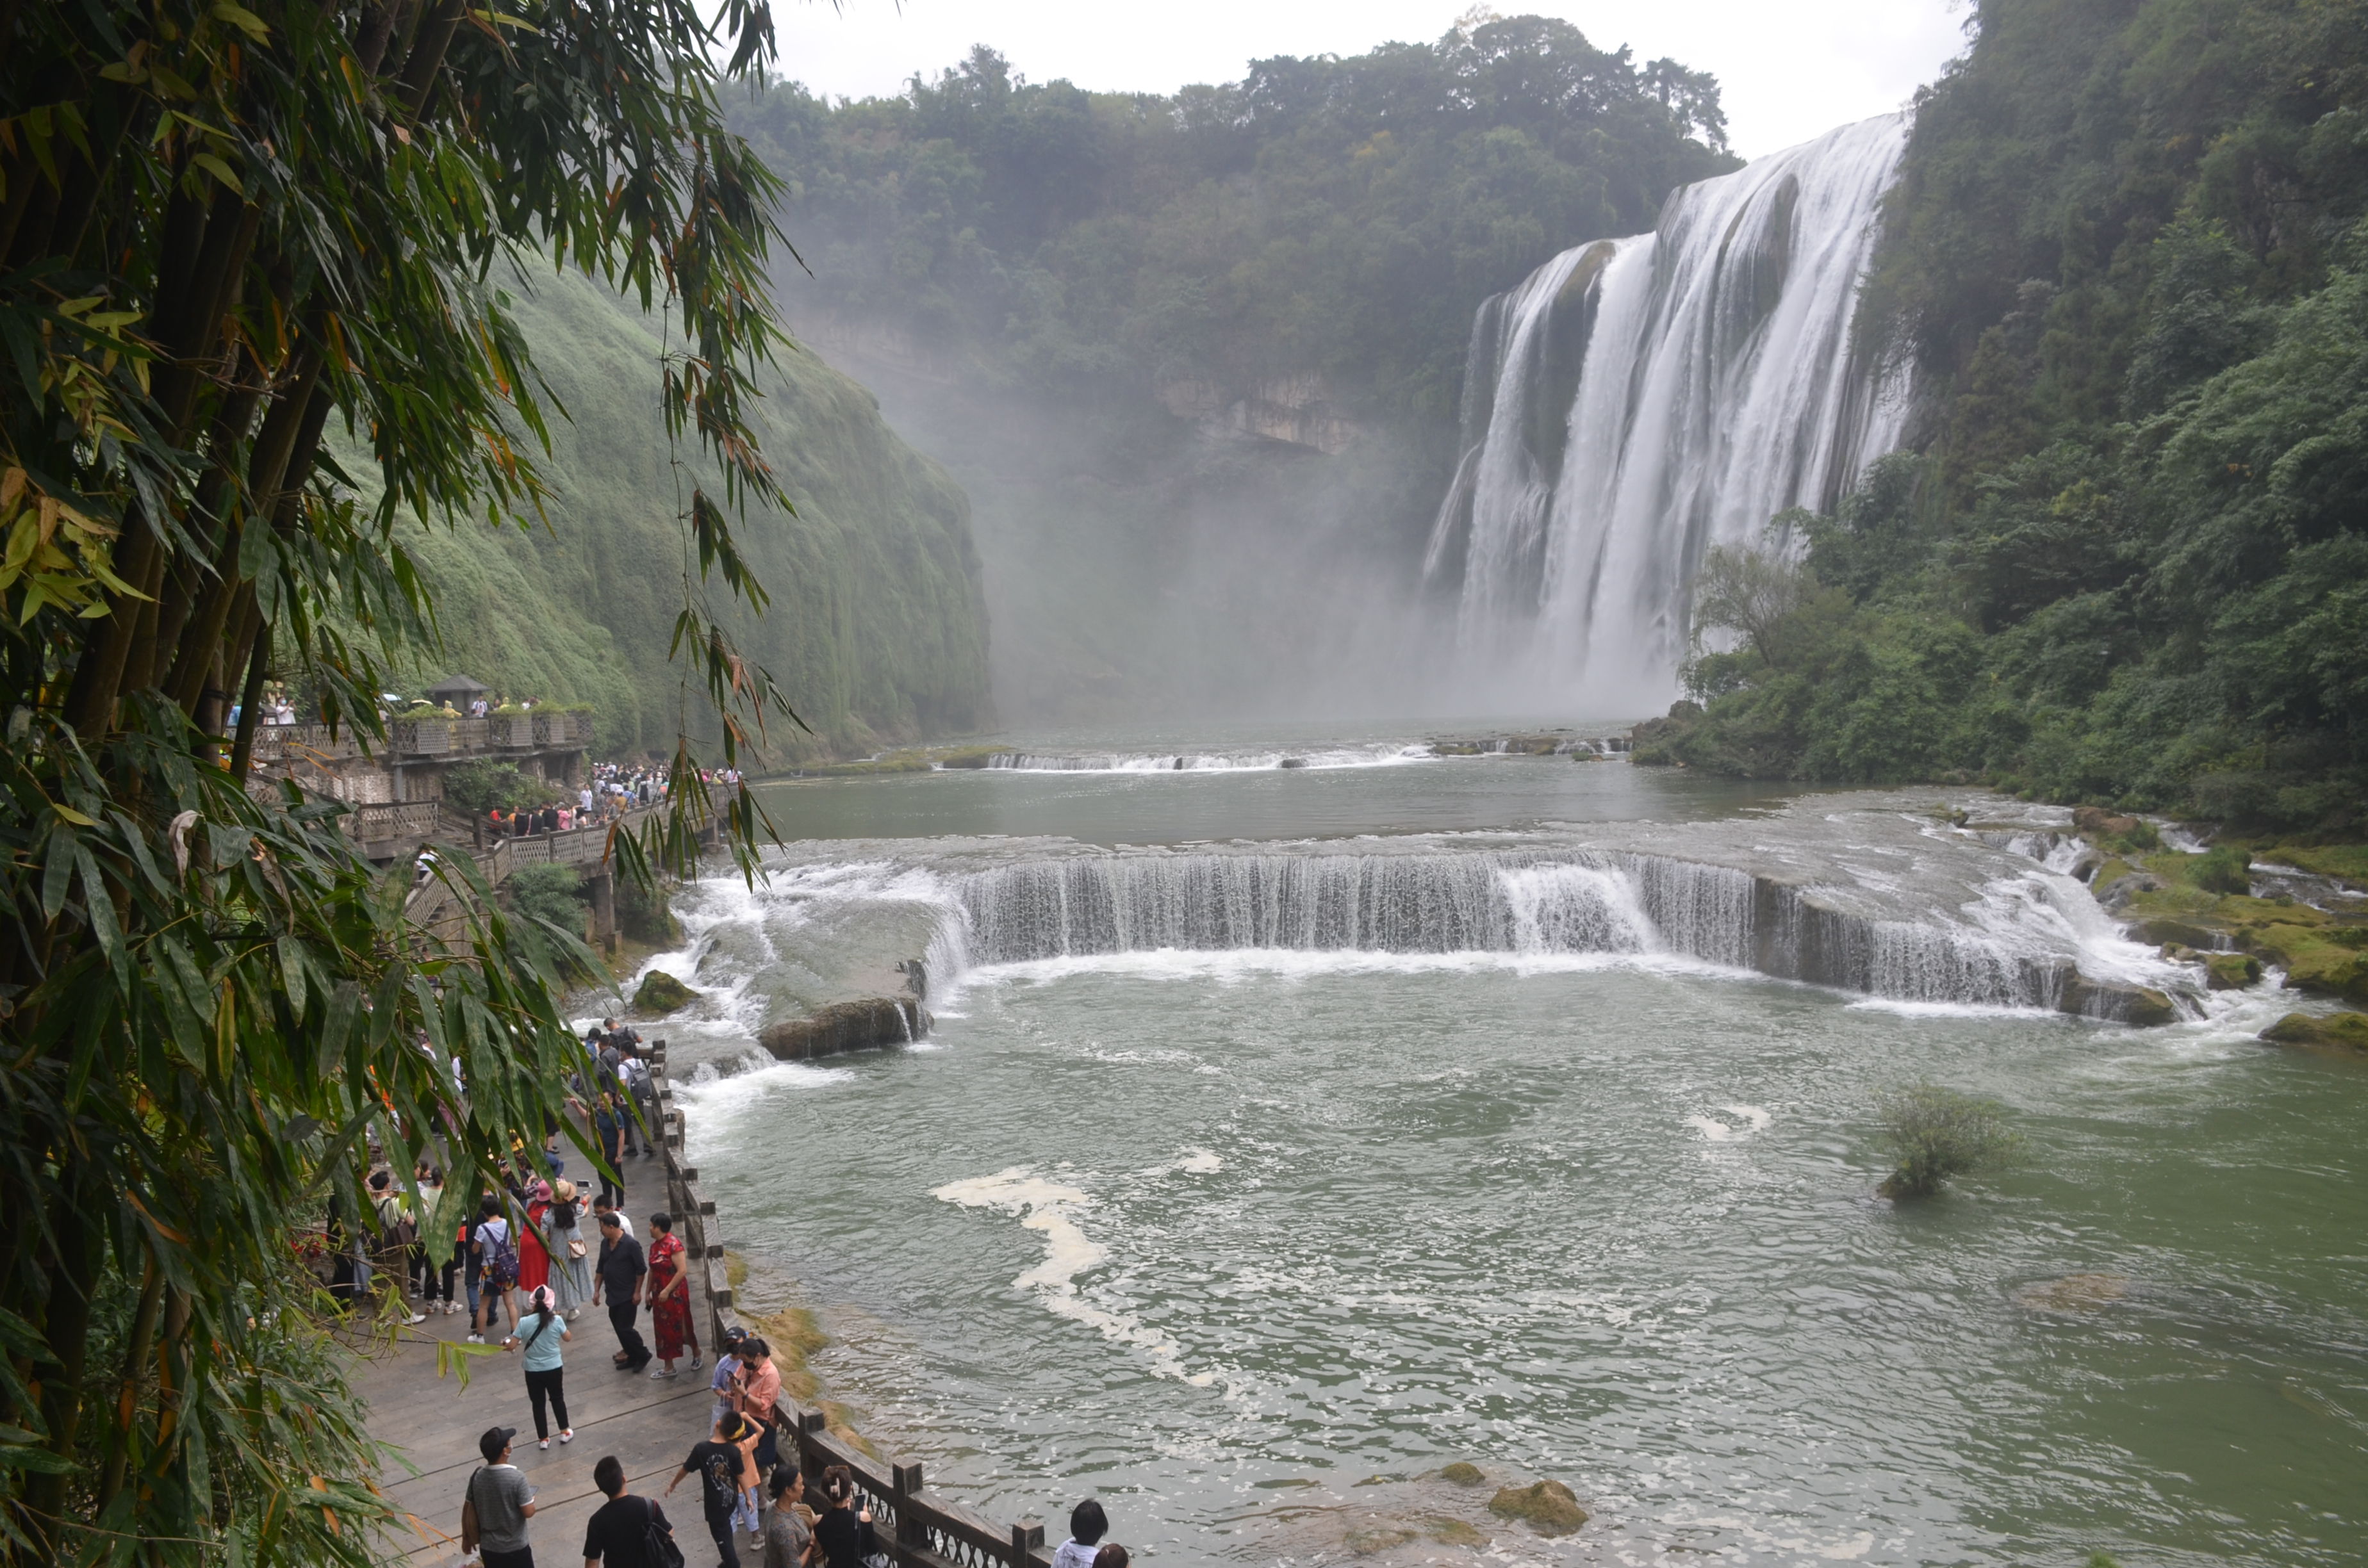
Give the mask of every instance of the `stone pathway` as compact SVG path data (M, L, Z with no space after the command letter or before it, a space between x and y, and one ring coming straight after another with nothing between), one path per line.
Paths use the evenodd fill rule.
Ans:
M586 1307L571 1327L575 1338L565 1346L565 1388L575 1440L559 1444L555 1423L549 1450L538 1449L520 1361L517 1352L473 1357L465 1388L456 1371L438 1378L437 1341L462 1341L470 1329L467 1314L430 1313L426 1323L405 1330L398 1348L360 1359L351 1374L352 1390L367 1403L370 1435L400 1450L382 1470L380 1484L408 1516L386 1543L391 1560L413 1568L452 1568L461 1562L460 1513L467 1479L482 1463L477 1439L491 1426L516 1426L512 1460L539 1492L529 1535L539 1563L580 1563L586 1521L603 1501L591 1476L598 1459L613 1453L624 1463L631 1492L655 1496L665 1488L693 1443L708 1434L712 1357L696 1372L680 1361L681 1376L669 1381L614 1369L609 1359L618 1346L604 1307ZM695 1480L687 1480L667 1505L678 1541L694 1562L713 1551L704 1533ZM655 1160L626 1161L626 1179L636 1184L628 1209L639 1215L643 1193L656 1194ZM645 1308L639 1323L645 1340L652 1334Z

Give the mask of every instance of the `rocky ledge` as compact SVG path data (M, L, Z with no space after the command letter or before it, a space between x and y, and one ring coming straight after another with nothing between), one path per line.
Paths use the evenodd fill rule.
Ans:
M916 996L858 998L827 1005L807 1017L771 1025L760 1032L759 1041L775 1059L786 1062L809 1060L849 1051L909 1042L926 1036L934 1021Z

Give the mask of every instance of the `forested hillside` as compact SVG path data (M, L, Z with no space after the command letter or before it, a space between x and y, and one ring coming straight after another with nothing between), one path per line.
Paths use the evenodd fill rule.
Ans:
M1715 560L1704 585L1702 619L1739 635L1739 649L1699 659L1691 681L1708 713L1681 707L1646 751L1727 772L1835 779L1988 778L2058 800L2113 800L2294 831L2355 827L2368 803L2368 5L2360 0L1979 0L1971 51L1924 96L1860 324L1879 345L1913 361L1923 397L1915 451L1887 460L1832 518L1795 518L1813 541L1803 574Z
M569 272L536 278L518 313L541 370L569 417L552 419L550 529L423 528L405 536L436 593L444 653L424 656L413 678L461 670L510 696L597 704L601 749L668 748L686 711L696 733L710 722L700 690L682 688L683 665L667 658L690 543L677 521L695 469L673 470L659 418L658 335L648 319ZM986 721L986 626L964 497L940 469L897 439L865 390L803 352L791 351L754 412L768 460L796 507L796 517L755 513L738 528L739 544L773 601L761 619L734 616L744 652L770 669L814 735L775 733L768 755L777 762L820 752L868 752L877 741L962 733Z
M782 297L792 328L879 392L896 426L949 465L976 505L1005 690L1019 715L1087 713L1132 700L1261 699L1386 639L1384 604L1446 482L1465 343L1476 305L1574 242L1648 229L1674 187L1731 167L1714 83L1668 60L1641 64L1558 21L1520 17L1461 27L1434 43L1388 45L1359 58L1257 60L1239 82L1161 96L1099 94L1066 82L1026 83L987 48L895 98L826 104L791 82L755 91L734 107L734 122L793 190L786 222L810 272L783 268Z

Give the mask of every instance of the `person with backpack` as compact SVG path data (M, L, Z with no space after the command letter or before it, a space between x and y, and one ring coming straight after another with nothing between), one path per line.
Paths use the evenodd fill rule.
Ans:
M612 1107L620 1137L620 1157L639 1153L633 1119L631 1109L632 1099L626 1061L628 1048L639 1038L632 1029L620 1029L614 1018L603 1018L597 1060L600 1091L612 1096Z
M465 1490L461 1523L461 1542L464 1553L480 1558L484 1568L534 1568L527 1525L537 1510L534 1490L510 1460L515 1428L496 1426L483 1434L479 1444L485 1464L472 1474Z
M572 1334L555 1310L548 1287L535 1289L529 1300L530 1318L502 1342L502 1349L520 1348L526 1380L541 1450L549 1449L551 1435L546 1418L546 1403L560 1425L559 1440L564 1446L574 1441L564 1400L563 1381L563 1345L572 1339Z
M412 1254L416 1233L406 1195L395 1187L390 1170L375 1171L369 1179L376 1221L372 1255L373 1269L399 1282L393 1287L397 1303L407 1324L414 1325L426 1322L426 1312L414 1310L406 1301L413 1278Z
M609 1500L588 1519L583 1555L587 1568L682 1568L684 1558L673 1538L672 1527L656 1500L630 1495L621 1461L612 1454L598 1460L594 1471L595 1484Z
M743 1474L752 1467L750 1453L757 1436L753 1426L735 1414L725 1416L713 1426L711 1437L694 1445L663 1494L669 1495L686 1476L699 1475L705 1523L719 1552L720 1568L740 1568L734 1537L735 1517L743 1502Z
M622 1048L620 1071L633 1107L638 1114L642 1152L643 1157L656 1157L659 1153L658 1143L664 1137L655 1080L638 1041L627 1041Z
M519 1260L511 1223L503 1214L501 1199L489 1193L481 1201L474 1244L479 1258L482 1304L468 1343L484 1344L486 1332L492 1327L496 1303L505 1308L511 1332L515 1332L518 1320L516 1290L519 1276Z

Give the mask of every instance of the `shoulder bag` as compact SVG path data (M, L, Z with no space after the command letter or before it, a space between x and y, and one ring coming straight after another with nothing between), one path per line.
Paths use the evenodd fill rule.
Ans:
M645 1520L642 1559L646 1568L685 1568L685 1558L671 1531L659 1524L655 1504L644 1498Z

